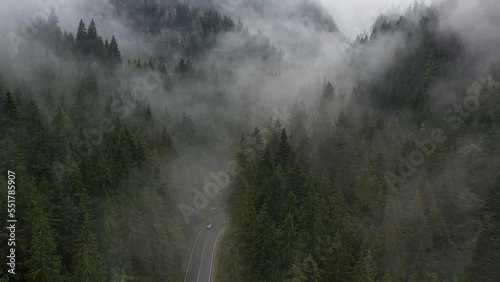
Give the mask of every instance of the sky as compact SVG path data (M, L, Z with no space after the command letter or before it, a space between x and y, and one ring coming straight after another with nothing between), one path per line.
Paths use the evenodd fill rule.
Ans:
M369 31L371 26L379 15L383 13L400 12L406 10L414 0L320 0L332 15L342 32L351 39L354 39L358 34ZM425 3L429 4L432 0L424 0Z

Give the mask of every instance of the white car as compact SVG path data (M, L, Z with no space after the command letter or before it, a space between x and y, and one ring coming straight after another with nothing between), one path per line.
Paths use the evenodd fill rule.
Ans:
M213 222L209 223L206 227L207 229L211 229L213 225Z

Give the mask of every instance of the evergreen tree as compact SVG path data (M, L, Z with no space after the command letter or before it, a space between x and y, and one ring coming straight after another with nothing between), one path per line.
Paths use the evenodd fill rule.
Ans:
M410 279L411 282L418 282L422 281L423 282L437 282L438 280L437 276L435 273L431 273L429 272L431 265L430 267L430 262L427 256L425 248L423 243L420 243L418 253L415 259L415 265L416 269Z
M117 65L121 64L121 53L118 47L118 45L114 35L113 35L111 40L109 44L108 51L108 55L109 53L110 60L113 65Z
M92 41L94 41L98 39L98 36L95 22L94 22L93 18L92 18L87 30L87 37L86 35L87 40Z
M497 266L500 261L500 192L496 192L493 198L494 199L488 212L484 217L483 226L480 230L476 240L472 257L472 263L468 269L468 279L478 279L482 281L492 282L500 279L500 271ZM500 187L499 185L500 181L497 181L497 187Z
M288 139L287 133L285 129L283 129L281 133L280 141L279 145L279 149L276 156L277 162L280 166L282 170L286 172L288 168L292 152L291 146L290 145Z
M38 205L41 205L41 201L36 201L34 204L33 209L35 209L32 225L32 233L31 246L29 250L30 257L26 264L29 271L27 278L32 281L52 282L63 281L61 273L62 268L60 256L56 255L57 244L54 238L53 232L51 228L49 220L43 208Z
M60 48L62 41L62 32L60 27L59 26L59 21L54 11L55 10L52 10L48 17L46 25L44 28L43 33L45 43L55 51L59 52L62 51Z
M105 273L101 255L98 248L97 240L92 227L90 216L84 204L82 204L80 208L83 215L83 220L81 228L76 241L74 263L73 281L80 281L84 282L97 281L95 282L105 281Z
M386 273L387 277L391 277L397 280L403 275L402 264L403 258L400 251L403 247L401 244L401 233L399 229L399 221L396 215L396 205L392 199L386 205L385 209L383 222L381 230L382 237L384 238L385 251L385 255L386 265L389 272Z
M327 82L324 87L323 91L322 96L323 99L329 101L333 100L335 97L335 90L331 82Z
M304 260L302 263L302 272L304 273L305 279L302 281L318 282L322 279L318 265L318 264L311 255L308 255Z
M369 250L365 253L361 253L361 254L357 263L355 267L354 273L354 277L353 281L358 282L375 282L377 274L376 270L376 266L370 251Z
M14 99L13 95L8 91L7 91L3 105L4 105L5 118L5 122L4 129L8 133L13 134L18 125L21 118L21 115L16 102Z
M84 55L88 54L89 50L88 49L87 30L85 25L82 19L81 19L79 23L75 40L75 44L77 49L80 53Z
M51 134L52 138L52 144L54 145L54 149L57 153L57 155L62 156L65 151L66 145L68 144L70 136L70 126L68 117L61 107L57 107L56 113L52 121L52 130Z
M352 257L349 251L349 248L340 231L337 231L336 235L328 252L330 256L326 258L325 267L325 280L337 282L349 280L352 275Z

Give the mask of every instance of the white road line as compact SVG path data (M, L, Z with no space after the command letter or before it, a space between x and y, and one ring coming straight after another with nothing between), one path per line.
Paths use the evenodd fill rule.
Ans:
M213 261L215 253L216 245L217 247L219 237L221 233L224 229L223 227L219 232L216 238L216 240L212 251L212 255L210 265L210 269L209 273L208 282L211 282L211 276L213 265Z
M187 268L185 277L184 282L186 282L189 271L191 261L196 244L198 238L201 233L205 228L204 226L199 232L196 238L195 239L194 244L193 242L192 250L188 264L188 267Z
M200 266L198 270L197 280L196 281L198 282L199 281L199 277L201 272L201 269L203 265L203 260L205 249L206 243L208 239L209 235L207 235L203 246L203 249L200 261Z

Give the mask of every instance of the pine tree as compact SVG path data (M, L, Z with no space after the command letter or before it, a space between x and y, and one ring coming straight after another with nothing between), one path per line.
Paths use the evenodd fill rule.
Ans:
M76 94L75 102L74 106L72 110L72 115L74 123L82 128L89 124L89 122L96 118L97 114L99 95L99 88L98 81L93 69L90 66L86 69L84 77L81 82Z
M275 268L279 263L281 255L276 248L277 238L277 231L275 226L266 211L263 208L258 214L252 224L253 229L250 234L246 235L249 243L247 251L245 252L248 256L249 269L254 276L255 281L273 281L271 278Z
M280 141L279 145L279 149L276 156L277 162L280 166L283 171L286 172L288 168L292 152L291 146L290 145L288 139L287 133L285 129L283 129L281 133Z
M307 125L307 115L304 102L300 100L300 104L298 101L295 101L291 111L292 116L290 122L292 130L293 130L293 134L299 135L299 136L305 133L306 132L300 132L299 130Z
M104 44L101 37L98 35L96 25L94 21L94 19L92 19L87 29L86 42L88 50L88 53L98 59L104 59L105 54L108 50L104 49Z
M396 204L393 199L389 199L387 203L385 208L384 217L381 229L381 235L384 240L385 254L386 265L389 272L385 274L392 279L399 280L402 275L402 266L403 259L401 251L404 247L401 242L401 233L399 229L399 221L397 217Z
M184 75L186 73L187 69L187 68L184 58L181 58L175 70L178 75Z
M51 175L52 169L50 165L52 158L50 152L51 148L47 122L46 121L47 119L40 109L35 101L31 100L26 110L27 114L25 121L26 130L31 133L23 142L25 150L28 154L27 163L31 164L28 168L36 179L40 179L45 176L50 182L54 180Z
M491 202L489 210L483 220L483 226L480 231L475 242L472 259L472 263L468 268L468 278L487 282L499 281L500 277L500 269L497 267L500 262L500 192L496 192ZM500 188L500 177L496 185Z
M318 191L318 182L315 175L311 175L307 184L308 191L307 195L299 209L300 219L300 224L302 232L305 232L304 237L307 250L316 251L318 247L318 243L317 239L323 235L325 230L324 222L325 210L325 204Z
M322 95L322 99L329 101L333 100L335 97L335 90L331 82L327 82L325 86L324 87Z
M344 220L347 215L349 215L349 207L346 202L343 194L341 189L340 189L338 185L334 185L333 190L333 195L331 199L331 211L332 219L337 227L341 226L342 221Z
M102 258L98 248L97 240L92 227L92 222L88 211L83 203L80 208L83 215L83 221L76 241L74 261L73 281L79 281L84 282L97 281L95 282L105 281L106 277L103 264Z
M49 220L43 208L36 205L41 205L41 202L36 202L34 207L36 211L32 223L32 236L31 245L29 252L30 257L26 264L26 265L29 270L27 276L31 281L52 282L62 281L61 269L62 269L60 256L56 255L57 244L56 244Z
M155 68L151 60L152 59L149 59L147 65L151 70L155 70Z
M422 196L419 190L414 197L410 205L410 214L408 226L408 232L410 235L410 241L409 250L415 254L419 251L420 244L423 244L425 248L432 247L432 240L430 231L428 223L425 214L425 209Z
M94 22L93 18L92 18L87 30L87 36L86 38L91 41L94 41L98 39L98 35L95 22Z
M286 275L284 282L299 282L308 281L308 278L302 269L301 265L294 263Z
M14 131L14 129L16 129L21 117L16 101L15 102L13 95L9 92L11 91L7 91L4 101L4 109L3 109L5 113L5 123L4 127L7 132Z
M121 53L118 46L117 42L114 35L113 35L109 45L108 53L110 58L110 62L114 65L118 65L121 64Z
M370 251L369 249L366 253L362 252L356 265L355 268L353 281L356 282L374 282L377 280L375 280L377 275L376 266Z
M81 19L79 23L79 24L75 40L76 49L80 52L80 54L84 55L88 54L87 34L86 26L85 25L82 19Z
M311 153L312 149L311 148L311 141L306 131L305 133L305 128L304 126L303 131L304 131L302 135L300 135L300 131L301 130L297 131L296 138L294 139L298 139L298 143L294 152L296 152L297 156L297 161L298 161L305 172L309 172L312 166Z
M326 259L324 272L326 273L324 275L326 281L339 282L344 281L348 281L352 275L352 256L345 240L340 231L338 230L330 248L328 251L329 256Z
M46 42L49 46L53 48L57 51L61 51L58 49L62 42L61 40L62 38L62 32L60 27L59 26L59 22L54 10L52 10L48 17L47 22L45 33L46 39L45 37Z
M61 107L57 107L56 113L52 121L52 130L51 134L52 138L52 144L54 144L54 149L57 153L58 156L62 156L65 151L66 145L68 144L70 136L70 126L68 117Z
M294 196L299 203L301 203L307 194L307 185L306 187L307 179L306 174L302 168L299 160L295 159L292 164L290 168L287 176L288 190L293 193Z
M317 261L313 258L313 256L309 254L305 258L302 263L302 273L304 273L305 279L301 281L305 281L312 282L317 282L321 281L321 276Z
M415 266L416 270L412 275L410 279L411 282L436 282L438 281L436 273L430 273L430 268L431 268L429 259L427 254L423 243L420 243L418 252L415 258Z
M25 169L23 158L23 151L19 147L18 142L8 135L0 139L0 168L4 171L10 170L19 173L24 173Z
M282 238L280 238L282 242L281 246L282 246L283 250L282 252L284 256L284 261L288 267L293 267L293 263L300 254L301 246L299 240L299 234L295 217L296 209L291 209L284 221L281 231Z

